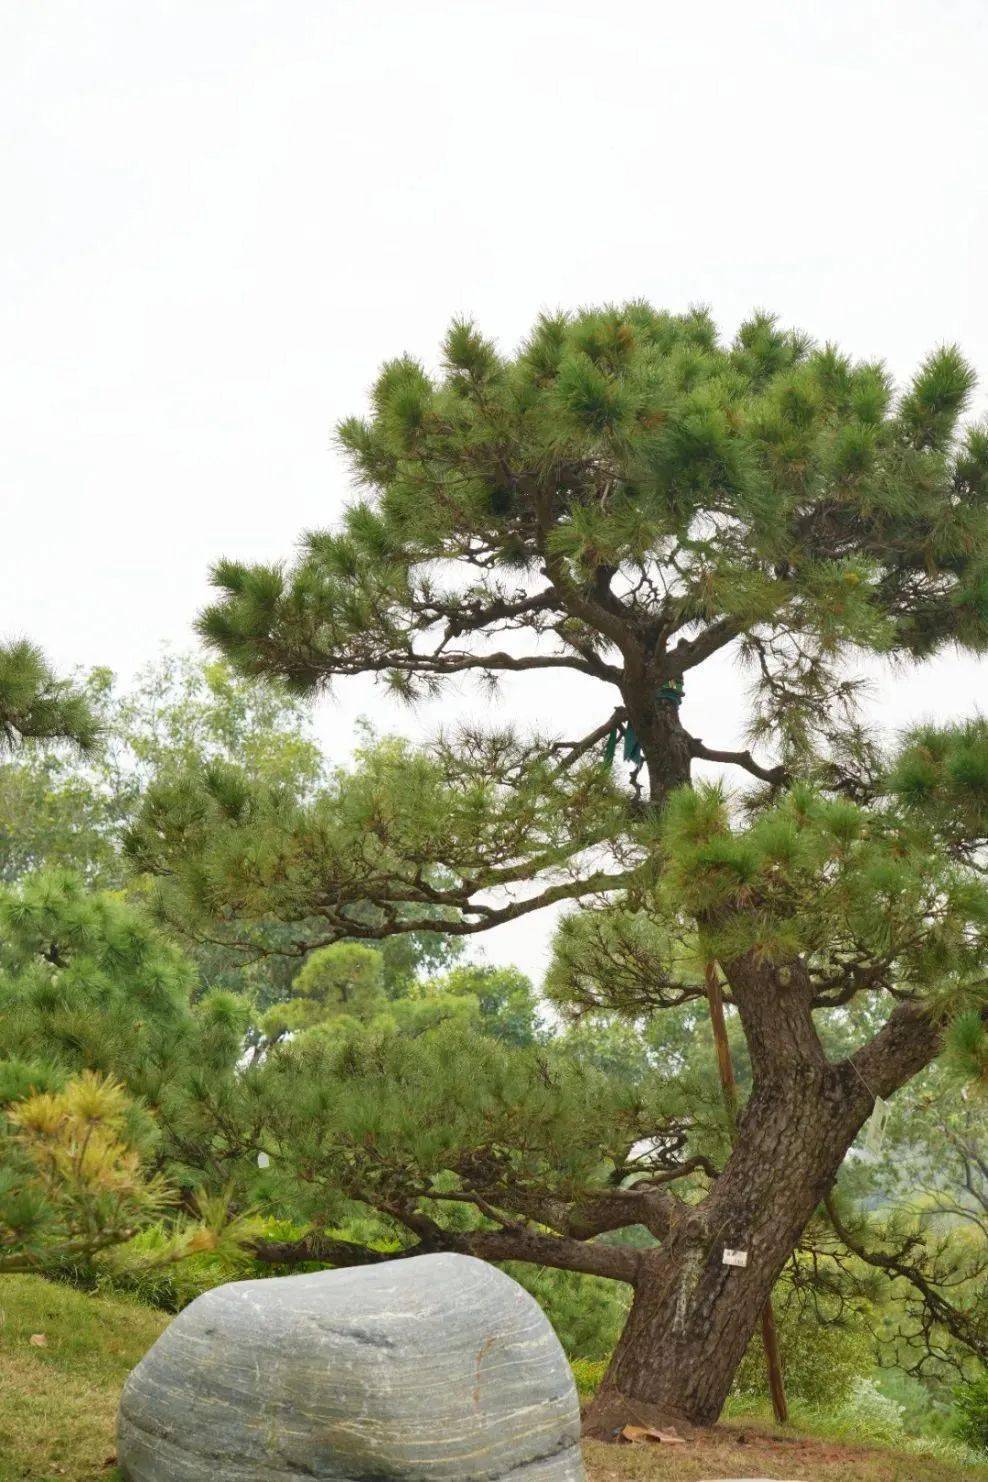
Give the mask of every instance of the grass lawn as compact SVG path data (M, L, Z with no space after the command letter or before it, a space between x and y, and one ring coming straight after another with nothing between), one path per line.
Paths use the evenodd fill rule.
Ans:
M45 1482L49 1479L87 1479L111 1477L116 1408L124 1378L167 1323L167 1315L123 1300L97 1299L32 1276L0 1276L0 1482ZM32 1344L31 1335L44 1335L45 1347Z
M167 1323L167 1315L123 1300L93 1298L34 1277L0 1276L0 1482L108 1482L118 1474L113 1464L115 1409L124 1377ZM795 1435L780 1439L768 1428L733 1421L675 1447L586 1445L589 1482L619 1482L623 1479L689 1482L724 1477L818 1479L822 1482L970 1482L988 1482L988 1467L963 1468L930 1460ZM43 1335L45 1344L31 1343L32 1335Z

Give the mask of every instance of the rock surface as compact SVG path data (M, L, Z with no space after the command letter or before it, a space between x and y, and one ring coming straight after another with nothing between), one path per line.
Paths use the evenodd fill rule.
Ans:
M363 1268L232 1283L205 1293L175 1318L127 1380L120 1405L117 1458L124 1477L134 1482L282 1482L317 1479L415 1479L419 1482L494 1482L583 1482L578 1401L566 1358L546 1317L525 1290L498 1269L466 1256L439 1254Z

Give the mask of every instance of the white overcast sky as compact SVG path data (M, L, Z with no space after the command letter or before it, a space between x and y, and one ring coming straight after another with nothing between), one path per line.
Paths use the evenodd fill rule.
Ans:
M300 529L333 522L347 494L346 473L331 448L331 424L360 408L380 360L407 349L430 360L449 317L467 312L506 347L517 341L540 309L643 296L671 310L706 301L728 334L755 305L861 356L884 357L900 379L938 342L958 340L984 377L973 410L988 414L988 0L679 0L458 0L7 0L0 8L0 258L4 291L0 305L0 634L28 633L64 668L107 663L126 677L167 643L186 648L217 555L264 559L288 555ZM878 682L878 713L889 728L935 712L969 712L985 689L986 666L948 655L926 669ZM398 712L361 683L321 706L320 729L333 756L348 753L357 715L417 733L478 705L467 691L419 716ZM539 677L506 690L506 703L533 721L586 730L610 708L592 689ZM690 689L684 717L711 745L735 740L736 675L725 666ZM501 930L486 950L539 971L550 923L534 920Z

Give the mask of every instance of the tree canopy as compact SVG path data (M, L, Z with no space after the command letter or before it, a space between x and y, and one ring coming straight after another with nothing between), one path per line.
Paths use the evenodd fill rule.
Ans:
M235 773L186 780L188 791L152 793L142 863L199 871L198 891L256 914L260 892L275 911L326 920L332 936L407 930L425 902L445 909L451 931L478 931L552 901L638 884L657 854L654 819L639 797L599 767L602 743L614 728L634 733L655 805L688 778L692 758L706 757L752 774L773 795L791 778L868 805L888 771L864 723L848 659L865 650L902 659L927 656L949 642L981 652L986 638L988 432L957 429L974 377L954 348L935 352L901 396L880 364L860 364L756 315L725 348L705 313L674 317L638 305L543 319L515 358L504 358L467 323L452 326L438 379L407 358L386 365L372 393L372 416L343 422L339 435L369 496L348 509L342 531L310 533L294 566L248 567L224 560L213 573L222 598L204 614L200 628L242 671L316 690L349 673L372 672L403 696L427 693L458 677L568 667L610 687L611 701L581 738L521 737L506 729L447 737L424 755L406 749L365 752L345 791L295 813L284 795L255 795ZM728 645L742 655L751 676L750 728L771 750L764 764L689 736L662 691ZM984 736L970 733L967 789L976 811L985 793L975 764ZM290 860L294 874L291 906L267 891L271 873ZM239 893L245 871L257 880L253 898ZM349 865L356 835L364 837L358 869ZM251 868L237 846L250 834Z

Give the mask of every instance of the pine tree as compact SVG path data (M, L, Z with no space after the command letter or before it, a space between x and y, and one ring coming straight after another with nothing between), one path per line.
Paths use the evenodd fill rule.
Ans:
M140 1113L116 1082L85 1071L53 1090L35 1089L27 1079L27 1069L0 1061L0 1273L40 1271L88 1259L130 1240L140 1226L161 1213L170 1198L164 1180L146 1170Z
M602 1426L627 1412L714 1420L774 1283L872 1111L940 1053L946 1021L963 1011L970 1059L984 1064L988 725L925 729L889 756L874 741L853 657L877 653L904 668L951 645L980 654L988 642L988 428L961 426L975 378L956 348L935 351L900 395L881 364L859 363L757 315L725 346L704 311L673 316L636 304L541 319L519 354L506 359L467 322L452 325L437 377L408 357L386 364L373 390L371 416L344 422L339 434L367 496L350 507L340 531L309 533L293 566L220 563L201 631L240 671L314 692L347 675L374 674L402 699L437 693L447 682L560 669L596 682L606 699L578 739L463 730L419 751L396 741L363 748L354 771L307 798L220 766L154 787L129 845L140 866L160 876L163 907L233 939L246 921L288 923L301 950L344 938L374 940L436 926L464 937L563 900L578 903L563 930L551 983L556 1000L578 1012L618 1010L639 1021L699 1001L719 985L740 1021L753 1079L732 1150L703 1167L641 1110L620 1123L632 1139L652 1129L663 1155L649 1158L603 1124L617 1112L605 1096L584 1106L580 1149L565 1177L551 1167L562 1146L547 1129L539 1167L511 1146L523 1128L500 1115L497 1146L444 1152L449 1179L417 1187L380 1159L392 1218L425 1250L441 1244L619 1278L633 1289L631 1313L591 1417ZM751 750L729 750L693 735L686 724L693 670L729 650L749 671ZM843 1054L826 1053L820 1021L860 997L875 1005L879 1027ZM481 1211L480 1233L455 1235L430 1213L445 1196ZM460 1068L469 1102L498 1082L466 1057ZM642 1225L660 1242L648 1249L595 1237ZM698 758L725 768L722 786L692 784ZM592 1115L601 1119L593 1158L586 1145ZM551 1116L544 1097L524 1120Z
M0 889L0 1271L112 1272L133 1279L204 1251L232 1258L257 1231L248 1210L230 1211L224 1174L212 1154L207 1116L197 1115L195 1092L201 1083L232 1079L243 1049L246 1008L238 996L216 989L190 1002L197 983L194 967L118 892L96 893L72 872L56 869L31 876L14 889ZM182 1157L193 1149L199 1164L191 1169Z
M95 728L92 713L83 696L67 683L56 678L40 650L24 639L0 644L0 753L12 749L22 740L68 740L86 750L95 740Z

